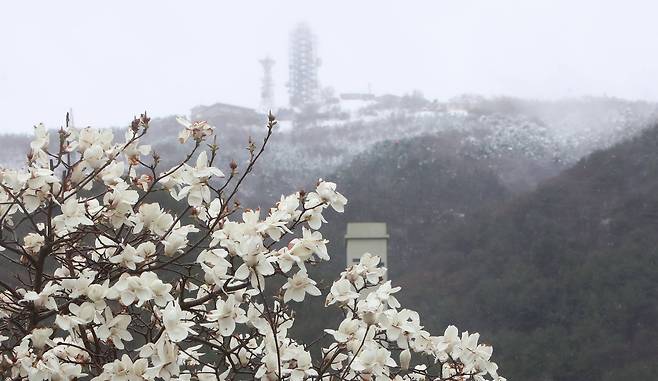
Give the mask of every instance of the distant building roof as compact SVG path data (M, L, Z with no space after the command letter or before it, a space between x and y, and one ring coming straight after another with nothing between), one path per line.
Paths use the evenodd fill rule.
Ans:
M266 116L256 111L255 109L228 104L222 103L217 103L207 106L197 106L191 109L191 119L196 120L205 120L216 124L240 126L264 123Z
M347 232L345 236L346 239L358 239L389 238L389 235L387 233L386 223L364 222L356 223L352 222L347 224Z
M340 99L345 100L371 100L375 99L375 95L370 93L341 93L340 95Z
M191 109L191 113L194 115L196 113L202 113L210 111L219 112L249 113L258 113L254 109L246 107L229 104L223 103L217 103L207 106L203 105L197 106Z

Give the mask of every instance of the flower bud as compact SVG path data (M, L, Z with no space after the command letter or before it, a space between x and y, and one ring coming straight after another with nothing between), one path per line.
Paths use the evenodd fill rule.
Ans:
M400 353L400 367L405 370L409 369L410 362L411 358L411 354L408 348L407 348Z
M131 123L131 129L133 132L137 132L139 128L139 120L136 118L135 117Z

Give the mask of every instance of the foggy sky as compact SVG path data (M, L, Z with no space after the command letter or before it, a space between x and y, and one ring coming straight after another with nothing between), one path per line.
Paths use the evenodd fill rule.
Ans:
M44 122L49 127L61 126L65 112L73 108L77 125L126 125L134 115L145 109L155 116L186 114L193 105L224 102L257 107L261 73L258 59L269 54L275 61L276 100L278 105L286 105L288 33L297 23L305 20L318 35L321 85L334 87L337 92L364 92L404 94L418 88L429 98L443 100L464 93L550 98L590 95L604 95L635 99L658 100L658 51L656 47L658 3L651 1L381 1L312 1L122 1L102 2L80 1L7 1L0 4L0 132L28 132L35 123Z

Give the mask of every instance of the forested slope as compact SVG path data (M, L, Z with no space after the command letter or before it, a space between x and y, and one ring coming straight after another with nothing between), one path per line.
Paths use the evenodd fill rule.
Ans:
M485 336L497 344L498 360L510 379L539 380L597 380L652 379L657 371L658 347L658 202L658 128L654 128L631 140L591 155L557 177L546 182L535 191L512 200L487 216L436 235L426 234L432 241L430 250L409 263L410 267L399 281L407 289L403 299L418 308L424 316L433 316L428 325L437 327L457 321L466 328L481 330Z

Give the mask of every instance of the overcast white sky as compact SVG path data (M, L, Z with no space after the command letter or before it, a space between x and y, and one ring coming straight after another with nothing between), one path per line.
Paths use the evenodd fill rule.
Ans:
M658 1L532 1L528 0L510 1L298 1L114 1L108 2L82 1L6 1L0 7L0 131L28 132L37 121L54 128L62 124L64 112L73 107L77 125L123 125L145 108L154 116L186 114L191 106L221 101L248 106L258 106L261 71L257 60L269 54L276 60L275 73L277 103L286 104L288 34L297 22L306 21L318 35L322 85L334 87L337 92L367 91L369 83L374 93L406 93L418 88L431 98L444 99L463 93L549 98L588 94L658 100Z

